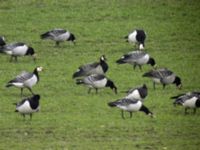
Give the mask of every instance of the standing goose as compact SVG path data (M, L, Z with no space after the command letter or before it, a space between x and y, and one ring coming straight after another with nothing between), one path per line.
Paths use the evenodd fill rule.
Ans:
M88 93L90 93L91 89L95 89L96 91L96 93L98 93L98 89L100 88L109 87L115 92L116 95L117 93L117 88L113 82L114 81L112 81L109 79L104 76L106 75L98 74L93 74L91 75L86 77L82 79L77 79L76 82L78 84L83 84L89 87Z
M144 106L142 102L138 100L133 99L131 100L132 99L122 98L124 99L120 99L113 102L109 102L108 105L111 107L117 107L121 109L122 110L121 113L122 118L125 119L124 115L124 111L128 111L130 114L130 118L132 118L132 112L142 111L143 112L147 115L151 116L152 117L153 117L153 113L150 111L149 110L146 106Z
M142 69L142 65L147 64L149 64L154 67L156 66L155 60L152 57L151 58L149 54L143 51L131 51L133 52L129 52L129 53L124 55L119 59L115 62L118 64L123 64L127 63L133 65L134 70L137 67L135 66L139 66L140 70Z
M171 97L171 99L175 99L174 103L172 104L177 105L183 105L181 106L185 107L185 114L187 114L187 110L190 108L192 108L194 111L194 115L196 112L196 108L199 108L200 106L200 92L187 92L189 93L182 94L175 96Z
M132 43L136 45L137 44L138 45L140 50L144 49L145 44L146 34L144 31L145 30L139 30L138 29L134 30L131 34L130 32L129 35L125 36L125 40L126 38L127 42Z
M130 89L131 90L126 91L127 93L126 97L124 98L129 99L133 100L134 99L143 101L146 97L148 93L148 89L146 85L147 84L143 84L142 86Z
M34 95L33 91L32 90L32 86L33 86L37 83L39 82L39 76L38 72L40 72L44 69L41 67L36 67L32 73L26 72L25 71L20 74L15 78L9 81L6 86L7 87L15 86L16 87L21 88L21 97L23 93L23 88L28 88L29 91Z
M30 115L30 119L32 119L32 113L40 111L39 110L39 105L40 95L34 95L31 97L26 98L21 101L17 103L15 103L16 107L15 113L16 112L18 112L23 115L23 116L25 120L25 115Z
M53 30L46 32L40 36L42 40L43 39L48 39L52 40L56 42L56 46L60 46L59 45L60 42L69 41L73 42L75 45L75 41L76 39L74 35L75 34L73 34L66 30L62 29L53 29Z
M5 39L3 36L0 36L0 47L4 46L6 44Z
M93 74L105 74L107 72L108 68L108 66L106 62L106 58L105 55L102 55L100 58L100 62L96 62L80 66L77 71L73 74L73 78L81 77L83 76L87 76Z
M182 86L181 80L180 77L176 76L173 72L165 68L159 68L161 69L152 70L143 74L143 77L147 77L152 78L153 82L153 86L155 90L155 84L157 83L161 83L163 85L163 89L164 89L166 85L171 84L175 84L178 89L179 87L179 90Z
M20 56L25 56L30 55L31 57L32 55L34 62L36 58L36 56L35 52L33 48L28 46L29 45L27 45L23 43L19 42L17 43L13 43L6 45L4 45L1 49L0 47L0 52L3 52L9 55L11 55L10 61L12 61L14 56L15 60L16 61L17 61L17 57Z

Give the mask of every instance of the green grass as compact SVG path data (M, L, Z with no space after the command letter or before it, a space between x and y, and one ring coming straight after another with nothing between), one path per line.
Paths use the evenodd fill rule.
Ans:
M154 0L111 0L107 1L95 0L64 0L60 1L46 0L37 1L35 0L0 0L0 34L5 36L8 43L16 41L20 41L25 42L34 47L39 56L36 65L29 57L19 58L19 63L8 63L9 57L5 55L0 55L1 64L0 69L0 89L1 93L0 108L0 149L25 149L29 150L36 149L52 150L57 149L85 149L89 150L100 149L111 149L168 150L194 150L199 148L200 130L200 111L196 115L190 114L185 116L183 108L179 107L173 107L172 102L168 97L181 93L194 90L199 90L200 77L199 64L200 53L199 49L200 45L200 30L199 23L200 5L199 1L171 0L164 1ZM77 69L79 65L90 62L97 61L102 54L105 54L108 59L109 69L107 76L113 80L121 91L144 83L148 84L149 92L145 105L157 116L153 119L140 112L134 114L132 119L122 120L118 109L112 109L107 106L107 102L123 97L123 92L116 95L109 89L101 89L98 94L93 93L89 95L87 93L87 88L75 85L75 81L71 79L73 72ZM124 41L123 37L136 28L143 28L147 32L146 49L155 59L159 67L167 67L173 71L182 78L183 88L180 92L174 85L167 86L163 91L161 85L154 91L152 87L152 82L148 79L140 77L144 72L149 70L151 66L144 66L142 71L137 70L133 71L132 66L128 65L119 66L114 62L124 54L132 50L132 46ZM15 88L6 89L4 86L13 77L23 70L32 71L35 66L43 66L45 70L40 75L41 80L37 86L33 87L33 92L41 94L41 111L33 116L33 120L29 121L28 116L25 122L20 115L14 112L15 107L11 104L20 100L20 90ZM77 46L66 42L61 44L59 48L54 47L53 41L43 41L38 37L41 33L54 28L63 28L68 29L76 35L77 39ZM30 95L29 91L25 90L26 96Z

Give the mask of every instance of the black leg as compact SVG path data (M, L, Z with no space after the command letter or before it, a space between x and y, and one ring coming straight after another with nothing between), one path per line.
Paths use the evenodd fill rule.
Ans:
M25 114L22 114L23 118L24 121L25 119Z
M95 88L96 92L96 94L98 94L98 90L99 89Z
M92 89L90 87L88 90L88 93L89 95Z
M187 113L187 108L185 108L185 116Z
M15 57L15 62L17 62L17 56L13 56Z
M193 109L193 114L196 114L196 108Z
M21 97L23 97L23 88L21 88Z
M138 65L140 70L142 71L142 66L140 65Z
M137 65L135 63L133 66L134 71Z
M155 88L156 90L155 85L157 83L153 82L153 87L155 91Z
M13 56L11 54L10 61L11 63L13 59Z
M54 46L59 46L59 42L57 41L56 40L56 45Z
M30 114L30 120L32 120L32 114Z
M132 112L128 112L130 113L130 118L132 118Z
M121 113L121 117L124 119L125 119L124 115L124 111L122 109Z
M163 89L165 89L166 84L163 84Z
M33 94L31 95L35 95L30 87L29 89L28 87L29 91Z

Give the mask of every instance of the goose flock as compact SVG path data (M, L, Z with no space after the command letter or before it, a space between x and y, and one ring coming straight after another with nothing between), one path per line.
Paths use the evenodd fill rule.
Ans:
M118 64L128 64L133 65L133 70L138 66L141 71L143 65L147 64L151 65L152 69L141 76L149 78L153 80L153 88L155 89L155 84L162 84L164 89L166 85L171 84L175 84L177 88L181 89L182 85L181 78L172 71L167 68L157 68L156 62L154 58L148 54L145 50L145 45L146 33L142 29L137 29L132 32L128 34L125 38L131 44L135 45L136 49L124 55L115 62ZM109 68L105 54L99 57L99 62L88 63L79 66L77 70L72 75L72 79L75 79L77 85L84 85L88 87L88 95L93 88L98 95L98 89L109 87L116 95L118 89L113 80L107 77L106 74ZM39 74L43 69L43 67L39 66L33 69L33 72L24 71L6 83L6 87L11 87L13 86L21 89L20 97L23 97L23 89L26 88L31 92L32 96L23 98L19 103L15 103L16 108L16 112L18 112L25 118L26 115L30 115L30 119L32 119L32 114L39 111L40 107L39 102L41 95L33 93L32 87L39 82ZM132 113L139 111L143 112L151 117L154 117L154 115L147 106L144 105L145 100L148 95L148 89L146 84L142 83L141 86L134 87L126 91L123 91L127 94L124 97L108 102L108 107L116 107L121 109L121 117L125 119L124 111L129 112L130 114L130 118L132 117ZM4 37L0 35L0 53L10 55L10 60L12 63L13 58L18 61L17 57L24 56L31 56L35 62L36 58L35 49L26 44L21 42L7 44ZM189 108L194 109L194 113L196 112L196 108L200 107L200 92L193 91L191 92L184 93L176 96L172 96L171 99L174 99L174 106L178 105L182 105L185 109L185 113L186 115ZM40 35L40 39L49 39L55 42L55 46L59 46L61 42L67 41L71 42L75 45L76 39L74 34L67 30L58 28L56 29L50 30Z

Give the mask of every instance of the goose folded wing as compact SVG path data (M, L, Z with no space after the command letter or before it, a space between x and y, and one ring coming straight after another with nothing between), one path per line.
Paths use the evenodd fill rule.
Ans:
M26 71L23 72L16 77L15 79L11 80L11 82L23 82L29 79L33 76L33 73L25 72Z
M66 33L66 30L62 29L55 29L49 32L52 36L60 36L58 35L62 34Z

